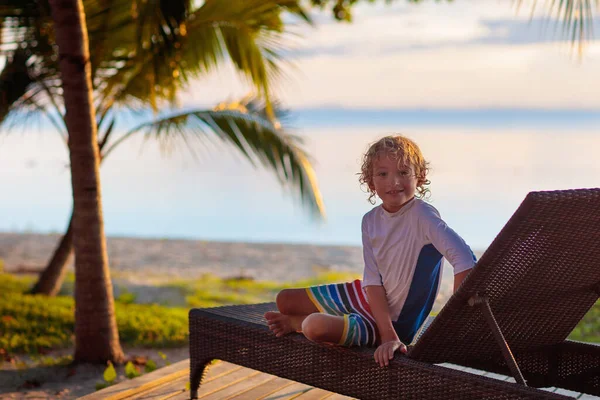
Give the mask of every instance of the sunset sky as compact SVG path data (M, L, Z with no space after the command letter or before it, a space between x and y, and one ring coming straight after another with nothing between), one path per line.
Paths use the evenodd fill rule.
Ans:
M451 3L428 1L415 5L401 0L388 5L381 1L375 5L361 4L355 8L354 23L348 24L335 22L328 12L315 12L316 27L291 27L300 37L288 41L293 49L289 54L295 67L287 69L289 78L280 85L279 96L291 107L316 107L327 106L377 108L557 108L598 109L600 105L597 75L600 65L600 46L597 41L590 41L581 59L577 57L577 51L564 38L555 18L547 18L548 7L539 2L536 11L530 20L531 2L524 2L518 13L512 2L456 0ZM225 92L232 96L245 94L247 90L231 72L224 73L196 82L184 100L184 105L211 104L214 98L223 98Z
M125 143L101 167L106 233L112 235L198 238L216 240L360 244L360 219L371 207L356 178L362 153L368 144L385 134L400 132L416 140L432 163L432 202L448 222L476 249L485 249L529 191L600 186L600 160L596 155L600 144L600 43L591 41L580 59L552 21L545 18L543 4L530 22L527 2L517 14L512 2L455 0L451 3L431 1L416 5L403 1L356 6L352 25L333 21L329 11L314 12L315 27L301 25L289 27L295 34L287 43L287 78L279 83L276 94L292 112L294 133L305 138L307 151L313 158L328 215L326 222L314 223L289 190L282 190L271 172L253 168L227 146L199 147L197 160L182 148L165 158L154 141L144 143L141 137ZM0 135L0 188L9 188L10 195L0 198L0 231L62 232L72 209L67 147L45 122L28 119L26 126ZM238 99L250 90L228 66L219 73L194 82L180 100L182 108L211 108L220 101ZM138 121L121 118L115 128L120 135Z

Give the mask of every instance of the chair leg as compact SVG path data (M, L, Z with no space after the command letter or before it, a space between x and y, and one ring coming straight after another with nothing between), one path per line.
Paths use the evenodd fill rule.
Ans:
M207 365L213 360L211 359L205 359L199 362L194 365L190 365L190 399L198 399L198 391L205 374Z

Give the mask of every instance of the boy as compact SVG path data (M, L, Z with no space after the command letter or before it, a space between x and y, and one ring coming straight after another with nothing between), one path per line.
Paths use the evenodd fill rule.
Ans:
M454 268L454 291L458 288L476 261L472 251L462 238L446 225L435 208L421 199L429 192L427 179L428 165L417 145L409 139L399 135L385 137L372 144L364 155L359 182L366 185L370 194L369 201L374 204L373 197L378 196L383 202L362 217L362 236L365 267L362 281L325 285L300 289L285 289L277 295L278 311L264 314L270 328L278 337L293 331L301 332L310 340L350 346L357 345L378 345L373 357L380 366L388 365L395 351L406 352L406 348L430 312L438 292L442 271L442 257L447 258Z

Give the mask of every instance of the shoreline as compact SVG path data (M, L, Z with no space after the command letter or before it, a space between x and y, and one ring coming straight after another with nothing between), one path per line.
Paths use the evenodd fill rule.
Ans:
M290 246L328 247L351 247L349 248L361 247L361 245L357 245L338 243L321 243L299 242L254 241L252 240L224 240L196 237L174 236L165 237L157 236L138 236L122 234L105 234L107 240L116 239L148 240L151 241L157 240L164 241L178 241L201 242L205 242L221 244L240 244ZM2 235L13 236L49 236L59 238L63 236L63 233L56 231L50 231L20 230L0 230L0 238Z
M107 237L107 249L111 271L116 273L161 275L167 278L195 278L207 273L212 273L221 277L247 277L263 280L287 281L312 277L318 272L327 271L344 271L360 273L362 269L362 250L360 246L333 245L238 242L229 242L183 239L158 239L123 237ZM0 258L4 263L4 272L26 272L37 273L43 269L60 239L61 234L18 233L0 232ZM68 269L73 270L73 262L71 258Z
M164 268L185 270L195 276L210 272L223 276L220 272L238 272L244 270L253 278L252 273L264 269L275 276L282 275L286 281L298 274L307 277L306 270L335 270L361 273L363 266L362 246L295 243L251 242L207 240L184 238L155 238L116 236L107 236L107 248L111 270L124 271L156 270L164 273ZM23 271L35 273L42 270L63 235L58 233L28 233L0 231L0 258L4 263L4 271L9 272ZM279 273L276 269L268 267L279 267L283 269L292 269L292 275ZM474 251L478 259L484 251ZM69 267L72 268L73 260L69 260Z

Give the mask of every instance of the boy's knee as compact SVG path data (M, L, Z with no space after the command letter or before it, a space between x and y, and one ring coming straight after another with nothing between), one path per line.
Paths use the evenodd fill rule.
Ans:
M276 297L276 304L279 311L283 314L291 314L291 308L293 305L293 292L288 289L284 289L278 293Z
M324 341L326 337L327 333L327 325L324 320L322 315L318 313L314 313L307 316L302 323L302 332L309 340L317 342Z

